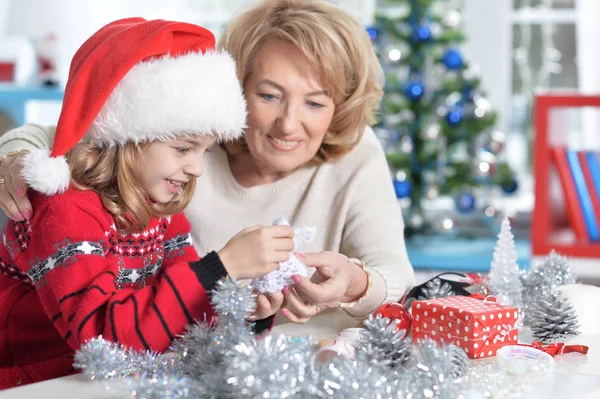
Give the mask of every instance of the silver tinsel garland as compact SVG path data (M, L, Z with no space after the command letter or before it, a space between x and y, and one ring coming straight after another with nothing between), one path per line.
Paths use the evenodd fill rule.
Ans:
M365 331L355 357L351 359L337 357L328 363L316 363L315 356L316 346L309 337L295 338L270 334L265 337L255 338L247 320L255 300L251 287L241 286L229 279L219 284L211 299L218 316L218 323L212 327L205 323L198 323L188 328L187 332L173 343L171 350L163 354L134 352L100 337L87 342L76 354L76 367L82 369L86 378L112 381L134 398L154 399L159 398L299 398L314 399L336 397L347 399L372 398L453 398L461 385L456 383L466 371L468 362L465 354L460 348L452 346L439 346L429 341L414 347L389 319L371 316L365 323Z

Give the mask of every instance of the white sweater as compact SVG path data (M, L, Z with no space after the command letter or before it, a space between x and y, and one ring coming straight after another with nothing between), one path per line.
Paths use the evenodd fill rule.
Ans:
M196 193L186 212L191 223L194 242L200 255L222 248L226 242L243 228L253 225L269 225L280 216L286 217L293 226L316 226L317 238L306 252L329 250L362 260L372 272L372 287L369 294L360 305L345 309L353 316L363 316L371 312L384 301L396 301L415 283L413 270L408 259L403 236L403 219L391 184L389 171L383 151L372 129L367 128L361 141L352 151L336 161L302 169L274 183L245 188L239 185L231 173L226 153L219 148L205 155L204 174L198 181ZM49 145L53 140L54 128L28 125L6 133L0 139L0 155L13 150L28 149ZM322 313L319 317L331 320L332 313L338 313L339 330L355 324L340 308ZM308 325L320 322L314 317Z

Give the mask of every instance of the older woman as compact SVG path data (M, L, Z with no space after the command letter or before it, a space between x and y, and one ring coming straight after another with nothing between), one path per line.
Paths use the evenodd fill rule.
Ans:
M260 297L258 302L277 307L290 322L303 323L323 312L308 324L335 323L338 329L349 327L387 301L397 301L414 282L414 274L405 250L402 216L394 194L384 153L371 128L381 97L382 72L365 29L344 10L325 1L313 0L267 0L237 15L229 24L219 44L236 59L238 76L243 85L249 112L244 139L213 151L205 160L205 171L192 202L186 212L193 226L193 233L200 255L220 248L243 227L270 223L280 216L286 216L294 226L316 226L318 236L302 259L313 273L310 279L294 275L295 284L279 293ZM0 205L9 217L23 220L31 217L33 211L26 195L27 187L20 176L21 155L12 153L0 163L0 172L5 184L0 184ZM0 149L3 153L50 145L55 128L27 125L0 136Z

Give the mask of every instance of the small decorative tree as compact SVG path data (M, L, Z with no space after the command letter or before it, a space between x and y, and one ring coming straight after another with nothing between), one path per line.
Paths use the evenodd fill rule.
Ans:
M488 276L488 282L492 294L497 295L503 294L509 298L511 305L518 308L522 308L522 301L521 284L519 267L517 262L518 256L515 248L514 237L511 231L509 219L505 217L502 222L501 226L501 230L498 236L498 240L494 252L490 272Z

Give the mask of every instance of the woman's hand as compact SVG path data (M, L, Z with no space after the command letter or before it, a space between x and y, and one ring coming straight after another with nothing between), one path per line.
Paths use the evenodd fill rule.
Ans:
M306 266L316 268L315 272L310 279L297 275L293 276L294 284L291 289L286 286L283 290L286 302L286 308L281 311L290 321L297 323L305 323L321 311L328 308L335 307L341 302L346 303L356 301L364 295L367 289L368 279L365 271L359 266L352 262L344 255L332 252L320 252L299 256Z
M16 221L21 221L30 219L33 213L31 204L28 198L27 193L28 186L21 174L25 152L20 152L8 156L0 161L0 207L7 217Z

